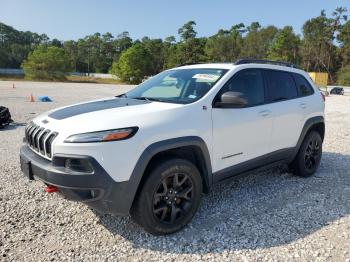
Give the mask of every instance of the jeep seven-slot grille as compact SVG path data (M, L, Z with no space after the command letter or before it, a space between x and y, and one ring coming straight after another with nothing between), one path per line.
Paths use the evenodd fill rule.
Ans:
M52 153L52 143L58 134L57 132L54 132L48 129L46 129L37 125L33 123L31 123L26 127L25 132L25 138L28 145L35 151L41 155L42 155L48 158L52 157L51 151Z

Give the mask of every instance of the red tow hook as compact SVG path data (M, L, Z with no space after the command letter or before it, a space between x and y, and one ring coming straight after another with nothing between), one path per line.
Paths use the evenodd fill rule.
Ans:
M58 188L54 186L50 185L47 185L45 189L45 192L49 193L53 193L58 191Z

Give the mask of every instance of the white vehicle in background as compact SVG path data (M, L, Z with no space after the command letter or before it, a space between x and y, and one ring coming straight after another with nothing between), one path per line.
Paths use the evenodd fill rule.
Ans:
M122 215L131 215L134 220L152 234L166 234L176 232L191 221L199 205L202 193L209 192L213 184L238 174L271 164L288 164L295 174L306 177L314 174L320 163L325 130L324 115L324 98L305 72L287 63L245 59L234 63L189 65L165 71L151 78L124 95L60 108L37 117L25 128L25 142L20 151L21 167L27 177L44 181L47 192L58 192L70 200L81 201L101 212Z

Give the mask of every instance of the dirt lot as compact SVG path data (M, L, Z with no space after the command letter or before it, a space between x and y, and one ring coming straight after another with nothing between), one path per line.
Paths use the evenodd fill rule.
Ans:
M10 108L15 123L0 133L0 261L36 261L59 260L94 261L116 260L121 261L157 261L161 260L192 261L201 260L240 261L284 260L303 261L350 261L350 96L331 96L327 98L326 106L327 124L323 158L318 172L314 177L305 179L293 176L281 168L265 171L256 172L247 177L233 180L216 186L211 194L204 197L199 210L192 223L181 232L165 237L155 237L146 233L127 217L123 218L97 214L82 204L66 201L53 194L45 194L41 182L29 182L22 175L19 166L18 154L22 141L24 126L29 120L40 113L56 107L81 101L115 95L123 92L131 87L109 85L15 82L15 89L12 88L12 82L0 82L0 104ZM48 95L53 99L54 103L30 103L25 101L31 93L35 96Z

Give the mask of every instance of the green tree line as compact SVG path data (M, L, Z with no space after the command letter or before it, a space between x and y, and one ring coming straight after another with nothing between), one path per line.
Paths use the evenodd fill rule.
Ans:
M37 71L40 78L44 77L41 70L53 72L65 70L65 71L109 73L117 75L121 80L131 83L139 83L144 77L153 75L161 71L178 65L205 62L232 62L240 58L248 58L265 59L285 61L293 63L308 71L327 72L330 76L330 82L350 85L350 22L347 18L347 8L340 7L328 15L322 10L319 16L310 19L305 22L302 29L302 35L296 34L290 25L280 29L272 25L264 27L258 22L254 22L249 25L237 24L227 29L221 29L214 35L207 37L197 37L195 21L189 21L177 30L178 36L170 36L163 39L152 39L146 36L141 39L133 40L127 31L115 36L110 33L90 35L76 41L60 41L56 39L51 40L45 35L40 35L29 32L21 32L0 22L0 68L17 68L22 65L27 75ZM60 55L59 64L55 68L55 62Z

